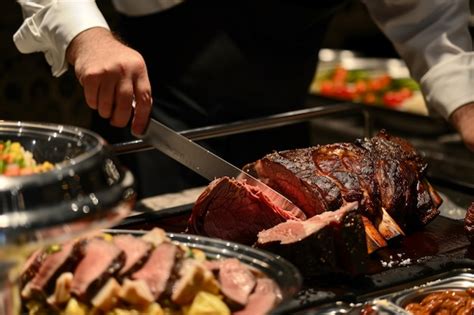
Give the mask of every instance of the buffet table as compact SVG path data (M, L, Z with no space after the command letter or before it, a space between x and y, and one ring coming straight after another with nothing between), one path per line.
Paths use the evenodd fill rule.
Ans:
M469 181L472 174L469 163L453 164L457 156L450 156L451 164L440 163L440 154L444 148L450 150L443 153L448 157L450 152L463 151L458 143L453 147L452 143L436 144L437 139L417 138L412 133L409 138L420 148L426 159L433 164L429 171L431 181L442 196L444 200L440 215L423 229L391 243L389 247L380 250L373 254L366 273L353 278L332 276L328 279L323 277L304 279L303 289L289 302L281 306L274 313L317 314L333 314L346 313L359 314L361 305L365 302L382 297L386 299L396 298L408 290L431 281L469 275L474 268L474 247L471 247L463 229L463 219L467 208L473 200L474 190ZM119 224L118 228L147 230L157 226L172 232L185 232L193 204L205 187L199 187L188 190L149 198L138 201L137 212ZM465 161L472 157L467 153L462 153L459 159ZM464 282L474 287L474 278ZM364 131L364 126L359 125L355 127L360 132ZM329 133L333 138L339 135L333 130ZM346 129L338 127L338 130L351 130L351 126L346 125ZM317 128L331 125L322 123ZM454 176L455 169L462 175ZM420 118L426 122L427 117ZM400 314L395 311L389 314ZM388 119L385 112L384 119ZM353 119L348 123L353 124ZM318 135L322 134L319 129Z

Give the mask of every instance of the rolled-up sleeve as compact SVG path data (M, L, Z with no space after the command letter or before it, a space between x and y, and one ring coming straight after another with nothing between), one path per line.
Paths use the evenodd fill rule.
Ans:
M95 27L101 27L109 29L108 25L96 4L94 0L59 0L53 1L49 0L23 1L16 1L21 5L24 18L22 25L13 36L14 43L20 52L24 53L43 52L47 61L50 65L54 76L59 76L67 70L68 66L66 58L66 49L74 37L84 30Z
M472 51L472 40L468 29L470 13L469 2L464 0L363 0L374 20L391 41L410 69L411 75L420 82L422 90L429 106L446 118L457 108L469 102L474 102L474 55Z

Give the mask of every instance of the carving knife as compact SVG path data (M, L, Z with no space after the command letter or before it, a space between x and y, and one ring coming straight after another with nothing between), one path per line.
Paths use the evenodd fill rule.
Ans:
M199 145L166 126L160 122L151 118L144 134L137 136L163 153L211 181L217 178L226 176L228 177L245 180L247 184L258 188L277 205L281 208L296 214L302 211L285 197L254 177L216 155L205 148Z

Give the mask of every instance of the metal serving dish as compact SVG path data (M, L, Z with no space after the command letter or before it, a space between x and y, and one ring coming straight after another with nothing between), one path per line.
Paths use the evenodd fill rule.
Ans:
M369 301L364 305L368 305L374 310L374 314L403 315L412 314L404 309L409 303L419 303L428 295L432 293L450 291L464 291L470 288L474 288L474 272L470 269L459 269L431 277L420 284L416 284L416 285L408 283L404 286L409 288L400 290L377 298Z
M459 270L439 275L439 280L433 280L419 286L415 286L411 288L395 293L393 295L385 297L386 299L399 306L404 307L410 303L419 302L428 295L435 292L446 291L463 291L469 288L474 288L474 273L470 270Z
M208 237L179 233L167 233L167 235L172 241L180 243L193 248L199 249L205 252L207 257L211 259L237 258L241 262L258 270L274 280L279 286L282 296L282 304L290 299L301 289L303 280L301 275L297 268L280 256L261 250L255 249L251 247L236 243ZM143 235L145 231L127 230L113 229L104 231L113 234L120 234Z
M95 133L78 127L58 125L21 122L0 121L0 140L19 142L26 150L31 152L37 162L49 161L57 166L52 170L44 173L12 177L0 176L0 314L17 314L18 306L13 303L14 281L14 266L25 259L29 252L41 244L53 241L62 241L93 229L104 228L115 224L130 212L135 195L133 187L134 179L131 173L119 165L103 139Z
M279 256L265 251L255 249L251 247L236 243L213 238L180 233L166 233L169 239L173 242L197 249L202 250L209 260L231 258L237 258L239 261L260 272L271 279L273 279L280 289L281 297L280 304L273 311L278 313L279 306L283 307L302 287L302 278L300 273L296 267L286 260ZM102 232L113 235L127 234L140 237L149 231L144 231L120 229L109 229Z
M404 309L409 303L418 303L429 294L436 292L453 291L464 291L469 288L474 288L474 271L471 269L458 269L413 282L405 283L399 287L402 288L389 293L381 294L372 293L368 296L358 298L353 301L355 303L340 301L304 309L295 313L309 315L313 314L336 315L357 315L361 314L380 315L408 315L412 314Z

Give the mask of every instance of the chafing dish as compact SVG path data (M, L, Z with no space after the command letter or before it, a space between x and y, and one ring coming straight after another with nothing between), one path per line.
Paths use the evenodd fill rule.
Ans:
M54 169L44 173L12 177L0 176L0 314L16 314L18 306L12 298L15 276L15 268L35 247L53 241L62 241L66 239L91 230L111 226L127 215L131 209L135 194L133 186L134 182L132 174L121 166L112 154L104 140L93 132L77 127L49 124L0 121L0 140L9 140L19 142L38 162L49 161L55 165Z

